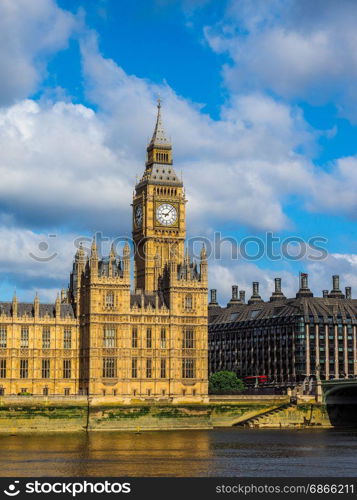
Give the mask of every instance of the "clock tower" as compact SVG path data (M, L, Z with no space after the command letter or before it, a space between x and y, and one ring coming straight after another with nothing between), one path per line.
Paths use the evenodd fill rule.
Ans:
M170 261L183 262L185 233L185 206L186 200L182 181L177 175L173 167L172 154L172 146L164 131L161 114L161 103L158 99L158 108L156 124L152 138L147 148L147 154L146 167L142 177L135 187L133 202L133 237L135 245L135 289L148 293L152 293L158 289L158 279L162 274L164 268Z

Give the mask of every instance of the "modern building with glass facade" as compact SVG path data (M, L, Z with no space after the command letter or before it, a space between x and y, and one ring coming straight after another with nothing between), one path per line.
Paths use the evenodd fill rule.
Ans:
M318 377L322 380L353 377L357 376L356 329L357 321L357 300L351 298L351 287L346 287L344 295L339 288L339 276L333 276L333 286L331 291L323 290L323 297L314 297L308 286L308 275L302 274L300 278L300 288L295 298L286 298L281 291L281 279L275 278L275 290L268 302L264 302L259 295L259 283L253 283L253 295L246 304L244 300L244 291L238 298L238 286L232 286L232 298L225 309L219 306L216 299L216 290L211 290L211 300L209 306L209 365L210 373L225 370L236 372L241 377L265 375L270 383L283 384L301 384Z

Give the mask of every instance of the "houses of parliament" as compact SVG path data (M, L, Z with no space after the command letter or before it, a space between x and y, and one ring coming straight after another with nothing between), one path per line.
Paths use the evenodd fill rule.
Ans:
M132 205L133 240L135 244L134 261L134 287L131 286L131 251L127 243L120 256L113 245L108 257L99 256L94 239L89 256L81 246L75 256L68 290L63 290L53 305L41 303L37 295L32 303L21 303L15 295L11 302L0 302L0 395L30 394L35 395L95 395L116 397L121 400L162 399L172 401L203 401L207 399L208 383L208 352L207 255L203 247L198 264L192 261L185 249L186 201L183 183L176 175L172 159L172 146L163 128L159 101L155 129L147 150L146 165L142 176L135 186Z

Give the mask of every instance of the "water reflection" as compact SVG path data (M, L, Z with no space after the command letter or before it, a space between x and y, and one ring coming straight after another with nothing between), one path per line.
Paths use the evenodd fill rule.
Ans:
M329 430L298 430L294 431L282 430L258 430L230 428L207 431L144 432L140 434L120 432L111 433L97 432L90 433L0 436L0 475L5 476L163 476L253 476L357 476L355 460L357 449L357 432Z

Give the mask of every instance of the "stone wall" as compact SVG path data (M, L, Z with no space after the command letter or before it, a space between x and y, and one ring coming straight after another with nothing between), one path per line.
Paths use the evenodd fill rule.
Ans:
M331 427L325 406L310 402L301 402L297 405L291 405L288 398L269 399L258 400L260 398L225 401L213 401L208 404L171 404L158 402L146 403L124 404L102 398L88 400L84 397L67 399L63 398L39 398L25 397L0 398L0 432L13 433L23 432L92 431L130 431L188 429L209 429L215 427L227 427L237 425L246 425L252 427Z

